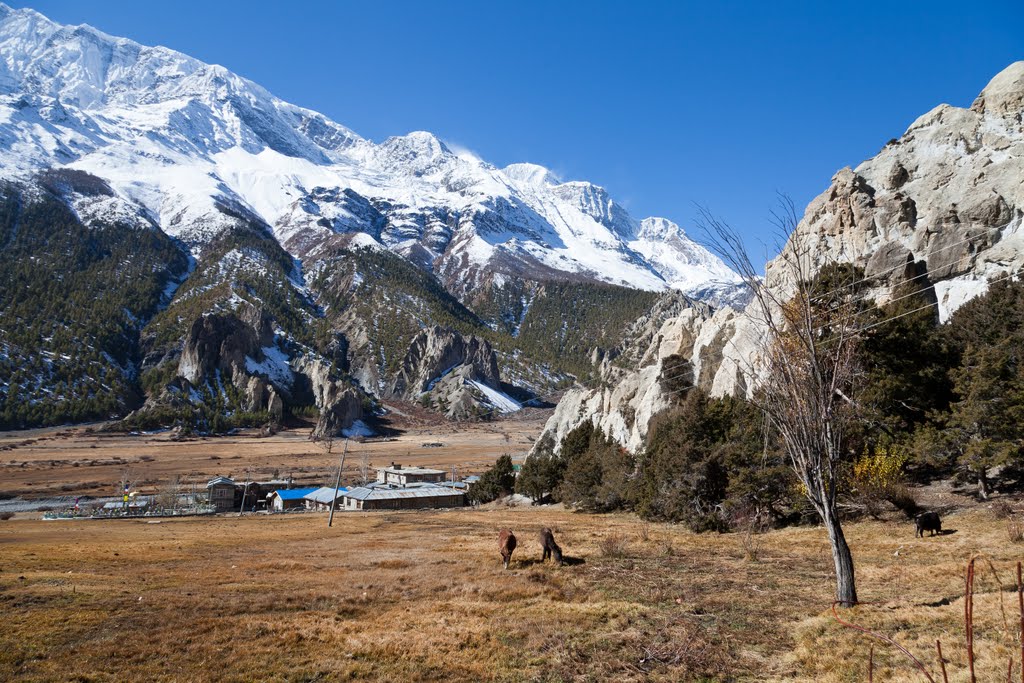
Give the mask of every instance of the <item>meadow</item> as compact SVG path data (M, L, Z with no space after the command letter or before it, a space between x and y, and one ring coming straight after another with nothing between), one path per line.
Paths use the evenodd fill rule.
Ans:
M831 559L824 531L810 526L760 533L694 534L679 526L646 523L629 514L589 515L551 506L516 508L493 505L486 508L430 512L343 513L329 529L325 513L161 520L49 521L17 518L0 523L0 601L5 619L0 634L0 680L61 681L325 681L348 680L413 681L866 681L872 646L874 681L926 681L896 649L836 622L831 613ZM942 681L934 641L941 639L951 681L968 681L964 623L964 574L967 561L980 552L974 598L977 681L1006 680L1007 660L1016 654L1015 677L1020 675L1019 619L1012 572L1024 546L1011 542L1007 506L976 506L965 502L945 518L946 535L915 539L913 525L904 520L860 521L846 526L856 562L862 606L841 612L841 617L894 638L919 658L936 679ZM564 567L541 563L535 535L542 526L551 526L568 559ZM509 570L503 571L497 547L498 530L507 526L521 539Z

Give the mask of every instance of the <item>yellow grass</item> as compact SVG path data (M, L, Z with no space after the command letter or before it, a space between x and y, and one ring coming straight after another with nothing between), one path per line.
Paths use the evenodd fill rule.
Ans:
M642 524L631 515L584 515L553 508L391 513L343 513L330 530L323 514L166 520L157 525L138 520L48 522L17 519L0 523L0 603L5 619L0 635L0 680L161 681L212 680L553 681L734 680L866 681L869 638L836 624L828 612L833 587L826 535L818 528L794 528L764 534L756 561L746 560L742 534L695 535L675 526ZM964 563L976 552L991 557L1006 588L1021 547L1007 542L1005 521L981 508L946 517L953 534L916 540L909 522L868 522L848 525L862 600L880 603L842 612L844 617L894 637L914 652L938 676L933 641L941 637L953 681L967 681L962 619ZM979 681L1005 680L1007 657L1018 652L1016 593L1003 592L1008 628L1003 627L997 587L987 568L979 564L976 605ZM875 681L923 681L890 646L875 644ZM571 564L559 568L541 563L535 533L543 526L552 527ZM509 571L502 571L496 533L506 525L521 539Z

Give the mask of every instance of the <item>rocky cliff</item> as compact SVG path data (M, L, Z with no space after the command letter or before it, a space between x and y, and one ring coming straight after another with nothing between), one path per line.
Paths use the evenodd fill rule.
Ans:
M487 341L476 336L465 337L452 330L434 326L420 332L413 340L388 390L388 396L419 402L439 409L449 417L458 418L496 411L507 412L514 400L503 395L497 353Z
M828 263L851 263L863 269L869 285L868 296L881 305L892 298L894 285L909 278L934 289L934 303L943 322L960 305L987 290L989 280L1015 276L1024 264L1024 62L1016 62L994 77L968 109L942 104L915 121L900 138L891 140L877 155L854 168L844 168L834 175L828 188L809 204L784 249L808 257L811 272ZM658 337L643 353L634 370L605 389L569 392L559 405L544 432L559 438L585 418L604 427L621 442L634 450L643 443L649 417L671 400L659 379L665 375L660 359L675 355L692 363L683 369L689 381L717 395L743 393L755 385L760 315L751 305L747 310L725 307L707 316L690 311L665 322ZM766 265L766 284L781 295L791 288L781 256Z

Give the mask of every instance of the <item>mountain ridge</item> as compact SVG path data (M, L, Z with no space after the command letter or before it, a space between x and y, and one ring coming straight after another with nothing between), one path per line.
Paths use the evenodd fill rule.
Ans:
M109 299L144 299L118 312L119 332L98 333L89 302L71 314L34 295L25 301L0 300L0 369L33 368L0 387L0 424L17 425L126 414L139 426L177 423L215 429L317 408L320 434L379 414L383 400L420 400L455 419L488 413L487 406L509 406L566 381L598 347L613 347L624 329L662 297L683 289L710 300L730 300L737 291L736 275L668 219L635 219L603 188L585 181L563 181L541 166L525 163L500 168L467 154L458 154L431 132L416 131L374 143L322 114L282 101L254 82L166 47L149 47L87 27L58 25L37 12L0 6L0 182L9 208L0 241L18 246L0 256L0 283L9 291L47 292L58 298L81 300L61 285L67 220L86 236L82 256L97 273L118 272L109 260L130 230L153 235L152 252L138 256L154 273L109 281ZM23 357L33 346L56 358L73 357L76 343L88 347L95 367L64 361L60 392L48 386L53 372ZM453 372L413 348L487 350L470 365ZM395 389L398 369L430 389L417 396ZM118 390L89 374L118 377ZM39 268L27 269L14 258L36 260ZM572 328L557 317L572 311ZM67 206L73 219L57 210L55 202Z
M417 131L374 143L318 113L280 100L258 85L218 65L209 65L167 48L150 48L126 39L114 38L88 26L68 27L50 22L38 13L6 8L0 15L0 92L32 96L7 105L10 122L26 131L16 150L8 144L4 172L58 165L74 167L106 179L123 198L142 207L168 231L194 248L210 237L193 226L210 218L210 198L242 204L281 235L295 232L285 216L289 198L302 198L318 187L348 189L365 199L389 202L388 219L397 229L381 234L385 246L403 255L414 251L421 262L428 255L436 271L445 269L438 260L462 258L481 266L496 262L500 269L517 270L508 263L530 262L561 272L659 292L673 286L631 244L638 223L600 187L584 181L555 182L549 170L531 164L541 183L513 163L511 175L489 163L458 156L432 133ZM432 243L410 227L411 218L427 209L445 210L452 240ZM699 270L684 282L736 281L725 265L693 244L676 259L700 256ZM171 213L163 206L170 200L192 206L185 214ZM497 213L505 229L496 231L488 220ZM301 247L283 243L298 258Z

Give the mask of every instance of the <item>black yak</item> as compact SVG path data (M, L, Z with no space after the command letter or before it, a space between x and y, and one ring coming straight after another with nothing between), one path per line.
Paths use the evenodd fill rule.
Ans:
M932 511L922 513L916 517L916 530L915 537L923 537L924 531L930 531L932 536L937 532L941 533L941 521L939 513Z

